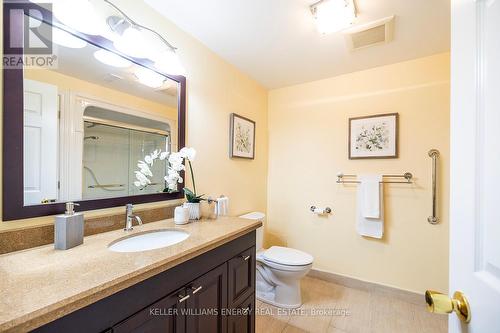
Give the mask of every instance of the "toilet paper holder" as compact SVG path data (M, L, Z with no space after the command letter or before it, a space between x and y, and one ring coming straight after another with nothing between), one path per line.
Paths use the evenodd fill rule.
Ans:
M311 212L318 214L328 214L332 213L332 209L330 207L326 207L323 209L321 209L315 206L311 206L310 209Z

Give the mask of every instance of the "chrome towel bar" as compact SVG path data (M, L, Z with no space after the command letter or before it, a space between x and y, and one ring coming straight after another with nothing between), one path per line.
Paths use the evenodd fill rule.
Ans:
M380 183L407 184L413 184L412 180L413 176L411 172L407 172L401 175L383 175L383 178L402 178L406 179L404 181L386 180L381 181ZM350 179L346 180L343 178L356 178L357 176L358 175L348 174L338 173L337 175L337 179L336 183L342 184L347 183L360 183L360 181Z

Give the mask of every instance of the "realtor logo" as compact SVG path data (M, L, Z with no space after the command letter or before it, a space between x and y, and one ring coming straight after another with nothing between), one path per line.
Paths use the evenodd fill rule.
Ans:
M37 68L55 68L57 57L54 53L52 38L52 3L33 3L26 1L11 1L4 1L3 15L5 31L4 32L4 53L3 62L4 68L10 68L19 69L24 67Z

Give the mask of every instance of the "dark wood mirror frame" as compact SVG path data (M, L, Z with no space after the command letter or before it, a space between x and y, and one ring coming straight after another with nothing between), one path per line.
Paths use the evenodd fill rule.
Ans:
M23 100L24 96L23 85L23 69L10 69L3 67L3 168L2 172L3 182L3 212L2 219L5 221L64 213L65 203L56 203L28 206L24 206L24 174L23 140L23 121L24 113ZM3 37L4 55L13 54L24 54L22 48L14 50L8 48L11 38L22 38L24 31L11 31L10 26L23 26L23 22L10 22L15 19L24 20L24 18L9 17L9 8L24 9L25 15L29 15L29 9L37 8L43 15L43 22L64 30L75 36L85 40L90 44L107 50L126 58L136 64L153 70L177 82L179 86L178 103L178 145L179 149L185 146L186 96L186 80L184 76L171 75L158 71L150 60L133 58L121 53L114 48L112 42L102 37L83 34L68 27L53 19L50 11L33 3L21 2L3 2ZM183 198L183 184L179 184L179 192L173 193L162 193L80 201L79 211L98 209L121 206L130 203L136 204L177 199Z

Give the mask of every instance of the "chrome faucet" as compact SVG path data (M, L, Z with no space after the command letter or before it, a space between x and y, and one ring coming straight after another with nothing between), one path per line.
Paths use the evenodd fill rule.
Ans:
M127 204L126 207L126 225L124 231L129 231L133 230L133 219L136 219L139 225L142 225L142 221L140 217L135 215L133 215L133 205L131 204Z

